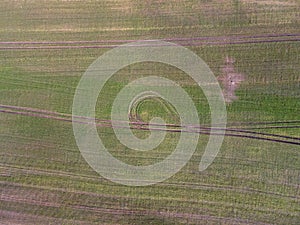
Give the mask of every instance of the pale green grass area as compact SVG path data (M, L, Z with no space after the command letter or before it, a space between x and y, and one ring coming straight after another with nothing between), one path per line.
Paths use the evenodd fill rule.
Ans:
M226 137L217 157L211 166L204 172L198 172L198 166L208 140L208 135L201 135L194 155L182 170L166 181L147 187L132 187L119 185L103 178L93 170L83 158L76 144L71 123L50 119L0 113L0 223L12 222L19 217L18 224L40 223L77 224L245 224L297 224L300 219L300 181L300 146L244 138ZM299 2L293 1L257 1L181 1L177 0L165 1L108 0L100 1L57 1L18 0L0 2L0 42L22 41L30 42L89 41L125 40L183 38L278 34L296 34L299 29ZM228 123L238 123L241 128L245 122L300 121L300 106L299 41L251 43L210 45L190 41L187 47L206 62L217 77L220 73L226 54L236 59L235 67L237 71L246 75L246 79L237 90L238 99L227 106ZM1 47L32 47L36 44L0 44L0 104L35 108L71 114L74 94L81 76L92 62L117 43L102 42L107 48L29 49L5 49ZM107 82L99 96L96 107L97 118L110 119L111 107L118 92L130 82L138 78L156 75L176 81L191 97L198 111L201 124L210 124L209 105L202 91L187 74L170 66L149 62L135 64L120 70ZM159 147L147 152L136 152L119 143L112 128L98 127L99 136L111 154L120 160L133 165L149 165L160 161L172 153L179 139L180 133L169 132ZM178 123L178 114L158 101L145 101L136 112L144 123L159 115L169 123ZM268 128L259 131L299 138L300 128L286 128L274 129ZM150 131L132 131L137 137L146 138ZM88 46L92 43L80 44L69 44L71 46ZM50 46L65 46L53 42ZM13 216L8 211L18 213Z

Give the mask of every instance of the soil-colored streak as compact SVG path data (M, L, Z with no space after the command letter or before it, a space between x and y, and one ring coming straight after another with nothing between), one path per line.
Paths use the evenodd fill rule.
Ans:
M222 75L218 77L218 80L221 81L223 88L223 92L224 98L227 103L231 103L233 101L238 99L238 98L235 93L236 89L241 85L239 84L245 80L245 75L241 73L236 72L234 67L235 59L227 56L225 59L225 64L221 69Z
M222 129L215 127L200 127L199 125L195 125L181 126L172 124L166 125L166 129L161 127L161 124L150 124L156 127L149 127L149 123L135 122L130 124L132 129L151 131L156 131L177 132L198 133L206 135L223 135L222 133L218 133L218 131L226 130L225 136L237 137L244 138L260 140L275 142L294 145L300 145L300 138L291 136L273 134L255 131L250 131L242 129L241 128L237 129L228 128ZM2 105L0 105L0 112L4 113L36 117L50 119L67 122L73 122L85 124L94 124L98 127L112 127L115 129L126 129L128 128L124 125L125 121L117 121L120 125L116 126L112 126L112 120L99 120L92 118L77 116L73 116L72 120L72 115L44 110L25 107ZM299 128L299 126L294 126L294 128Z

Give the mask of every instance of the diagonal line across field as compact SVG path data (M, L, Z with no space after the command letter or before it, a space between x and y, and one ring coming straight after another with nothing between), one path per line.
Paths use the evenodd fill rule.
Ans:
M190 125L182 126L174 124L165 124L166 128L162 128L163 124L151 124L143 122L130 122L131 129L144 130L173 132L177 132L198 133L206 135L222 135L217 132L226 130L225 136L237 137L282 143L294 145L300 145L300 137L289 136L269 133L263 132L253 131L253 129L273 129L290 128L288 129L300 128L300 121L283 121L273 122L270 124L281 124L278 126L268 126L267 127L268 123L256 123L264 126L256 127L252 127L248 128L247 125L253 125L253 122L248 123L243 123L245 128L241 127L237 128L219 128L215 125L209 126ZM51 111L31 108L27 107L23 107L6 105L0 105L0 112L4 113L27 116L51 119L67 122L73 122L85 124L92 124L96 123L96 126L101 127L112 127L115 129L127 129L127 126L125 126L126 121L115 121L120 125L116 126L112 126L112 121L110 120L96 119L87 117L77 116L73 116L76 120L72 120L72 116L71 114L60 113Z
M162 39L163 41L167 41L176 42L183 46L190 46L213 45L222 45L245 44L265 43L284 42L296 42L300 41L300 33L287 33L285 34L275 34L255 35L217 36L213 36L190 38L170 38ZM43 49L78 49L101 48L113 48L119 46L120 43L124 43L133 42L137 40L125 40L117 39L115 40L105 40L83 41L69 41L37 42L39 41L32 42L28 41L4 42L0 42L0 50L10 50ZM151 46L151 42L149 42L149 46ZM130 46L135 48L135 45Z

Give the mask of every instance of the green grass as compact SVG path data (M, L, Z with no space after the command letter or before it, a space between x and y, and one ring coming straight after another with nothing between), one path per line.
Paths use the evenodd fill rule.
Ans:
M248 223L297 224L299 220L299 177L300 165L299 146L241 138L226 137L216 160L206 171L200 173L197 168L209 137L201 135L197 148L191 159L181 171L165 181L148 187L134 187L118 185L103 178L91 169L80 153L75 141L71 123L27 116L0 113L0 211L10 211L25 214L21 224L29 224L29 215L37 215L42 224L54 218L62 224L73 224L79 221L91 224L182 224L221 223ZM181 1L177 0L161 2L157 1L116 0L94 1L34 1L5 1L0 3L0 41L62 41L127 40L192 37L221 36L297 33L299 25L297 14L299 3L293 6L272 4L266 5L241 1ZM238 72L246 74L246 79L237 91L238 100L227 106L228 122L283 121L300 120L299 63L299 42L220 45L203 45L188 47L205 61L217 77L227 55L236 58L235 66ZM0 104L29 107L71 114L74 94L80 78L90 64L109 49L52 49L0 50ZM98 118L110 119L111 107L116 94L132 80L151 75L161 76L176 81L192 97L199 114L201 124L208 124L210 120L209 105L203 93L187 75L171 66L149 62L135 64L120 70L107 83L98 98L96 112ZM156 149L146 152L136 152L122 145L116 138L111 128L100 127L97 132L113 156L132 165L149 165L162 160L171 153L178 141L179 133L168 133L163 143ZM160 116L170 123L179 121L175 110L159 99L143 101L135 111L145 123L155 116ZM300 129L264 129L263 132L299 137ZM150 131L135 131L137 137L146 138Z

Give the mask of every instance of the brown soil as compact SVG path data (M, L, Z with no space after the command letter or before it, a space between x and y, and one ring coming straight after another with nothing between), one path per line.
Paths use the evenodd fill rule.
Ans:
M227 56L225 59L225 65L222 66L221 70L222 74L218 77L218 80L222 82L223 92L224 98L227 103L230 103L238 99L238 98L235 93L236 89L241 85L239 84L245 80L245 75L241 73L236 72L234 67L235 59Z

